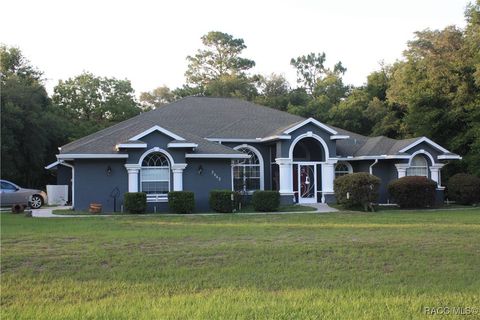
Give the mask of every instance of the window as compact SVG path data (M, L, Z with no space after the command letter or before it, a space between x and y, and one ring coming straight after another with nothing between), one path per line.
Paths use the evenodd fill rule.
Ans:
M351 166L348 162L338 162L335 167L335 178L349 174L353 172L353 168Z
M16 191L17 191L17 188L13 185L7 182L2 181L1 184L1 190Z
M408 176L423 176L428 177L428 164L424 156L420 155L417 155L411 159L410 165L407 169L406 174Z
M158 152L154 152L147 155L144 159L142 163L141 174L140 181L141 179L141 191L147 193L147 195L161 195L166 197L169 191L170 187L170 165L168 160L164 154Z
M235 160L232 165L233 187L234 191L240 191L249 192L261 189L261 168L260 161L256 154L250 149L245 147L236 149L236 150L244 153L250 155L250 158L238 160Z

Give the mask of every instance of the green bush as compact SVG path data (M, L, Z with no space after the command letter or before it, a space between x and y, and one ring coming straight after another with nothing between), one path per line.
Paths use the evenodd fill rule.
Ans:
M353 173L339 177L334 180L334 190L336 199L338 203L348 208L362 207L366 211L369 209L373 209L372 203L376 202L379 196L379 192L378 192L381 180L377 177L368 173L361 172L359 173Z
M195 204L194 196L194 192L184 191L174 191L168 193L168 203L170 210L175 213L184 214L189 214L193 212Z
M475 204L480 202L480 178L476 176L468 174L463 173L459 173L451 177L448 182L447 186L447 190L448 198L455 201L460 204Z
M408 176L392 181L388 186L388 191L398 205L402 208L420 208L431 207L435 205L435 196L437 183L425 177L419 176Z
M252 204L255 210L256 211L269 212L274 211L278 211L280 204L280 193L277 191L254 191L252 198Z
M237 205L240 198L239 198L237 193L229 190L212 190L210 193L209 202L211 209L217 212L227 213L231 213Z
M124 194L124 205L127 212L135 214L141 214L146 212L147 204L146 193L140 192L129 192Z

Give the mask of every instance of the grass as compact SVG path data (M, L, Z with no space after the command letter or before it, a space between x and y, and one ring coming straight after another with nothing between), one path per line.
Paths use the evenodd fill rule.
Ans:
M52 214L63 215L125 215L128 213L115 212L117 213L110 212L98 214L93 214L87 211L74 210L68 209L60 209L56 210L52 210ZM278 212L304 212L315 211L316 209L312 207L299 205L284 205L279 208ZM255 213L253 206L247 206L238 211L238 213ZM213 211L209 213L214 213Z
M374 213L332 213L328 214L300 213L288 215L150 216L116 216L95 218L43 219L27 218L22 215L1 214L1 319L14 319L281 319L432 319L423 312L424 306L480 307L480 209L453 211L390 211ZM434 318L457 318L453 315Z

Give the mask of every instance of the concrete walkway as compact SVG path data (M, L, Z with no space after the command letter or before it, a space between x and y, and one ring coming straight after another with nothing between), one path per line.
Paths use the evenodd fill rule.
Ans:
M115 215L75 215L63 215L53 214L51 210L68 210L72 208L69 206L60 206L56 207L46 207L39 209L32 209L32 217L39 218L67 218L82 217L80 218L89 217L102 217L117 216ZM315 212L320 213L335 212L339 210L331 207L326 204L320 203L314 203L312 204L302 204L302 205L311 207L316 208L316 211L308 211L313 213ZM298 212L254 212L250 213L237 213L240 215L250 215L273 214L289 214L300 213ZM200 213L196 214L194 213L187 216L198 215L223 215L223 213ZM161 214L142 214L143 215L131 215L134 216L156 216ZM162 214L160 215L169 216L178 216L178 214ZM122 216L128 216L127 214Z
M307 206L311 207L316 208L318 213L336 212L340 210L338 210L329 206L325 203L313 203L309 204L302 204L303 206Z

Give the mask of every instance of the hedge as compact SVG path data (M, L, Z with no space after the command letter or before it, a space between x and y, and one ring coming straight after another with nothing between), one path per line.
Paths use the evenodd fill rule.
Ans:
M239 194L230 190L212 190L210 193L209 202L211 209L217 212L227 213L231 213L237 206L240 199Z
M475 204L480 202L480 178L476 176L468 174L462 173L451 176L447 184L447 194L449 199L455 201L460 204Z
M194 196L194 192L184 191L174 191L168 193L168 204L171 211L175 213L182 214L189 214L193 212L195 204Z
M278 211L280 204L280 193L277 191L254 191L252 198L252 204L255 211L270 212L274 211Z
M339 177L334 180L334 190L336 199L338 203L348 208L362 207L366 212L369 209L373 209L372 203L374 203L378 200L379 194L379 188L381 180L377 177L368 173L361 172L359 173L355 173L349 174Z
M129 192L124 194L124 205L127 212L135 214L140 214L145 213L147 206L147 204L146 193L140 192Z
M418 208L433 207L435 204L435 198L437 183L425 177L419 176L408 176L392 181L388 186L388 191L398 205L402 208Z

